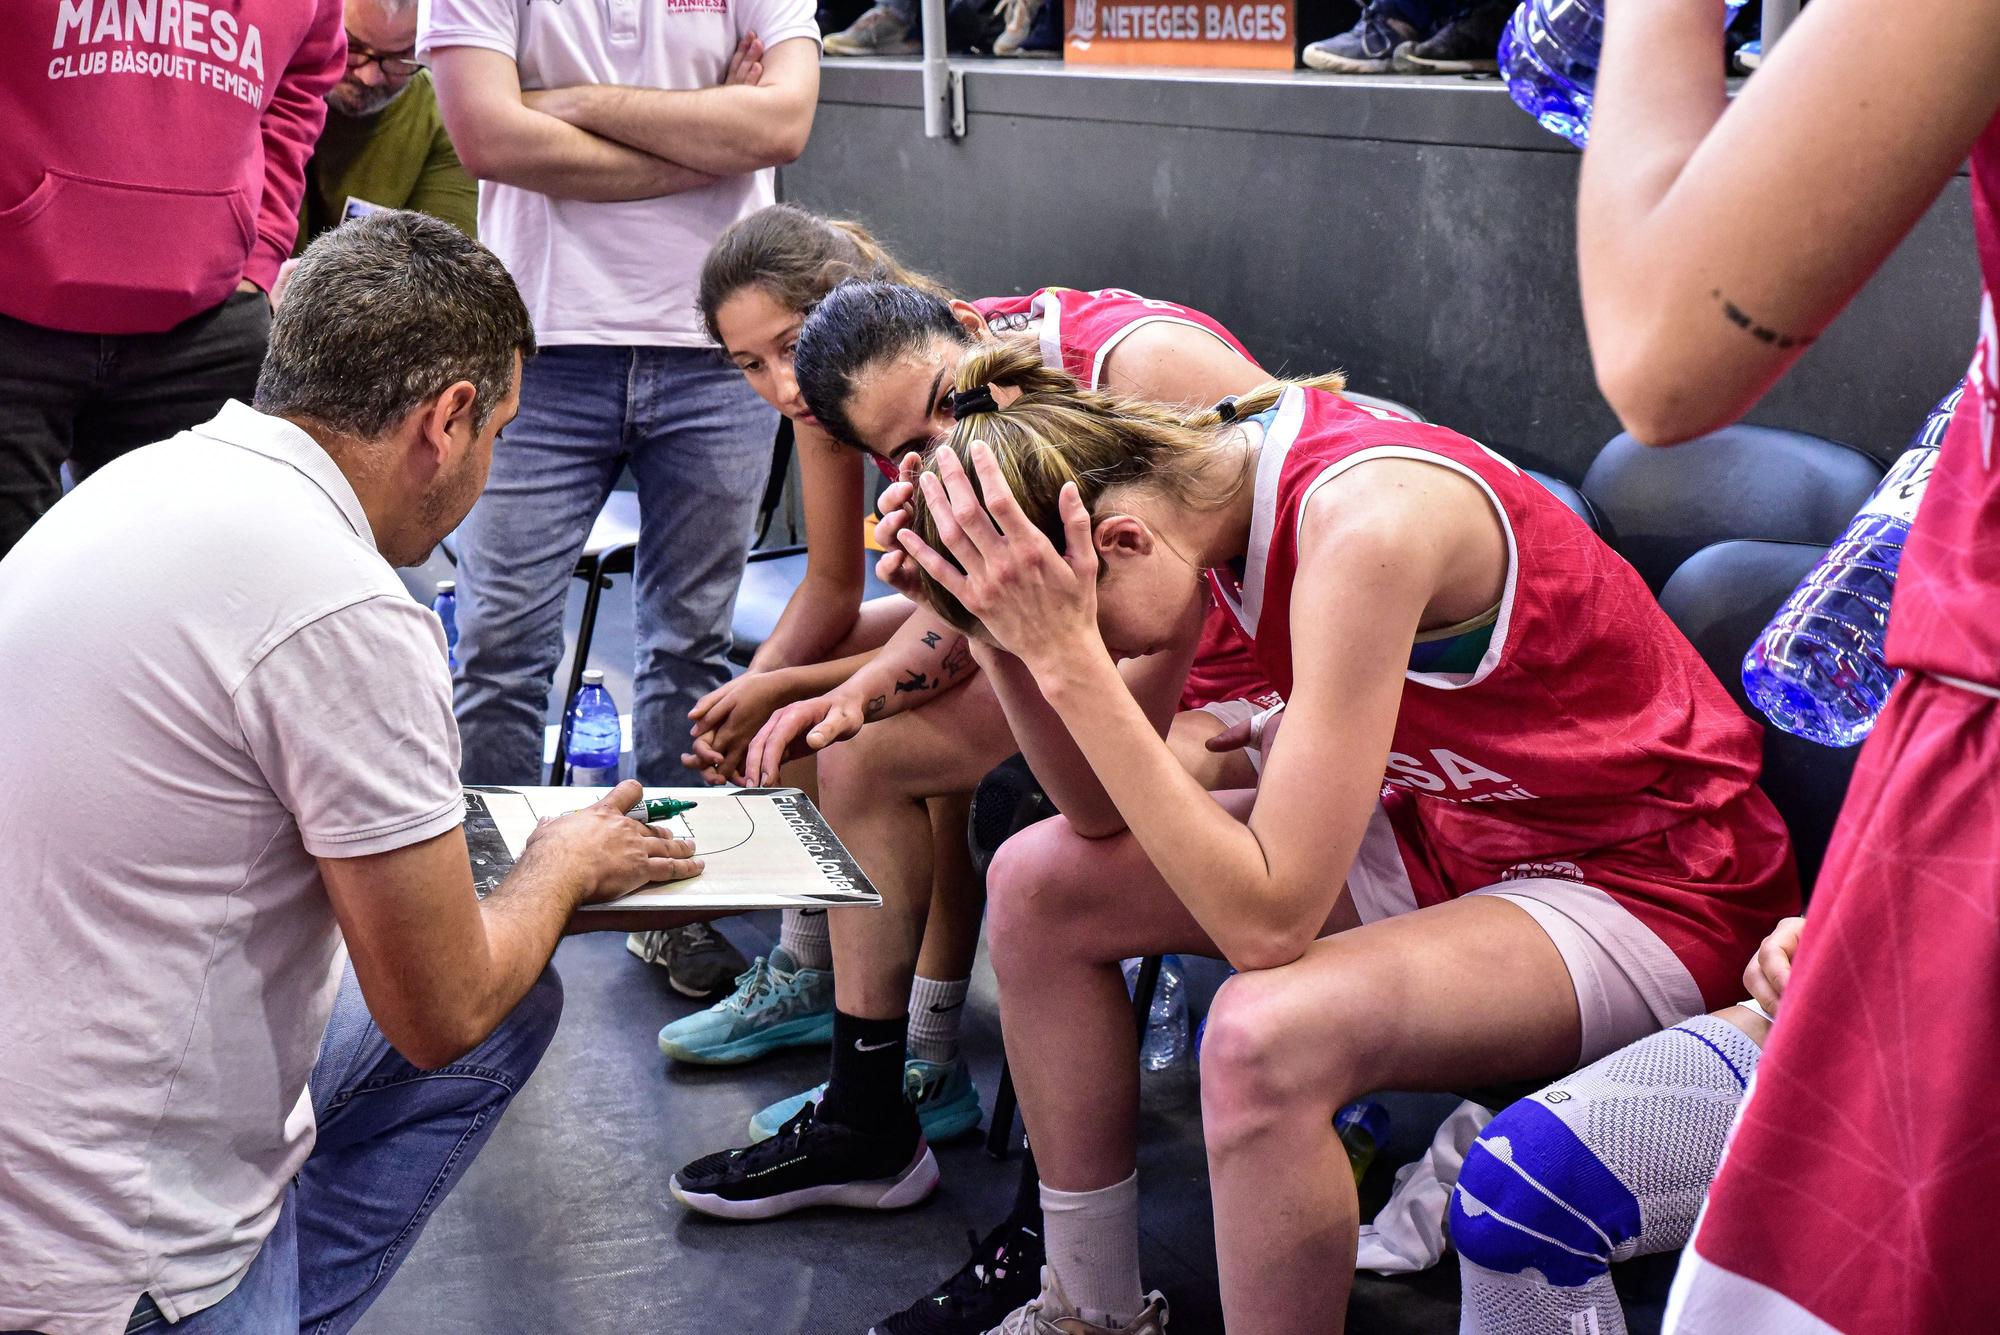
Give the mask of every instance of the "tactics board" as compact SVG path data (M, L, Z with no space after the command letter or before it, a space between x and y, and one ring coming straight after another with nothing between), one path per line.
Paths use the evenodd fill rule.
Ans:
M647 798L674 798L695 802L695 808L655 827L676 837L693 840L705 871L691 880L645 886L622 899L585 907L579 911L649 909L740 909L880 905L878 893L804 793L796 789L647 788ZM574 787L515 788L468 788L466 832L477 892L483 897L509 873L539 820L578 809L602 798L607 789Z

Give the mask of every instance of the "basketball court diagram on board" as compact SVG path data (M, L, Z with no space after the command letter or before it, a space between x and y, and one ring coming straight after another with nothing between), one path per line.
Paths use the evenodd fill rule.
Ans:
M878 893L804 793L797 789L647 788L644 796L692 802L693 807L654 826L669 837L692 840L705 870L685 881L648 885L623 898L579 910L673 909L677 910L855 906L879 906ZM605 788L518 788L482 787L466 789L466 834L477 894L484 898L511 871L538 822L587 806L605 796Z

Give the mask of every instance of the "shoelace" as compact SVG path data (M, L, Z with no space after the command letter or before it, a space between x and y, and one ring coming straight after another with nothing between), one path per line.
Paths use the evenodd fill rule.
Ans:
M777 984L775 975L764 956L757 956L748 970L736 978L736 989L722 1004L738 1014L745 1013L754 1002L775 993Z

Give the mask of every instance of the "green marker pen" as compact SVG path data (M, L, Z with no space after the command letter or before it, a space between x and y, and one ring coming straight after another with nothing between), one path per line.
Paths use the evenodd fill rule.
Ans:
M667 798L647 799L627 812L630 818L649 824L671 819L695 808L696 802Z

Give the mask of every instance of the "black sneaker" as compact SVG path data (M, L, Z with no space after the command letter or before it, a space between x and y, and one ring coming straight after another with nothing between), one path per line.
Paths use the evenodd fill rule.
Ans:
M1487 3L1449 22L1428 38L1399 45L1391 56L1393 71L1409 74L1461 74L1498 71L1497 49L1504 29L1516 8L1514 0L1502 0L1498 3Z
M981 1335L999 1325L1007 1314L1035 1298L1040 1291L1039 1272L1046 1259L1043 1239L1037 1227L1008 1221L981 1240L969 1232L972 1254L965 1266L926 1297L871 1327L869 1335Z
M817 1104L808 1104L773 1136L743 1149L714 1153L688 1164L670 1180L673 1197L694 1211L729 1219L765 1219L822 1204L882 1210L902 1209L929 1198L941 1176L930 1148L919 1133L912 1155L906 1135L873 1135L836 1123L816 1120Z
M709 924L698 922L679 928L629 934L627 949L647 962L665 968L670 985L681 994L699 1000L713 1000L733 990L736 978L749 968L745 957Z

